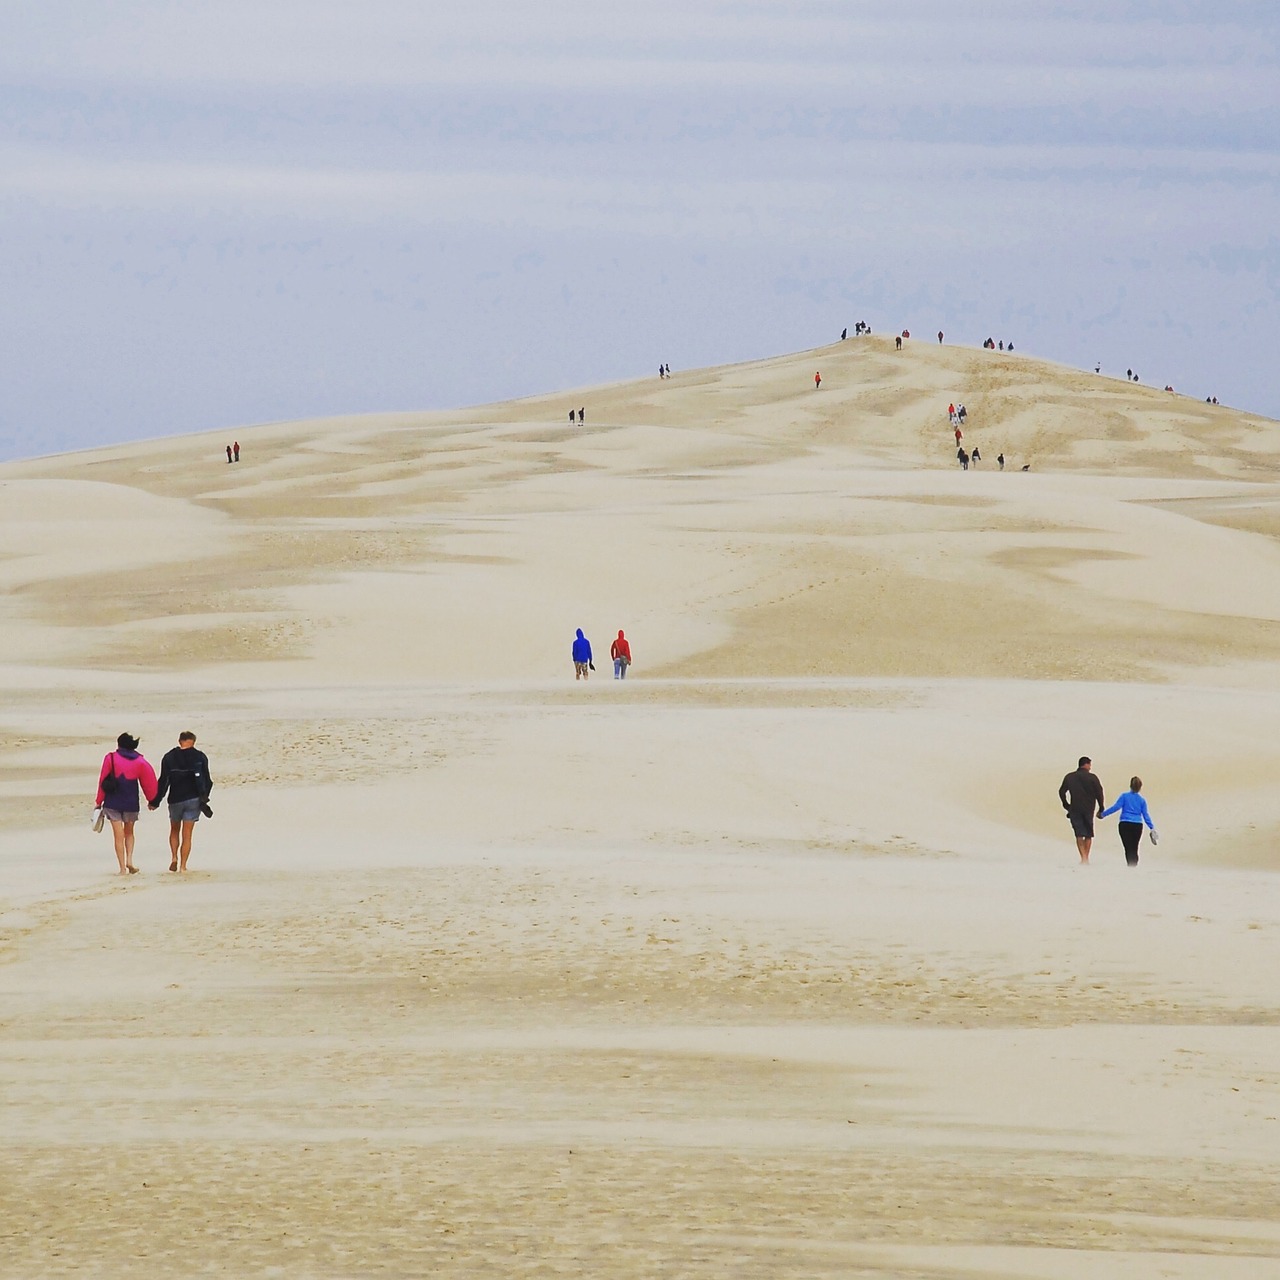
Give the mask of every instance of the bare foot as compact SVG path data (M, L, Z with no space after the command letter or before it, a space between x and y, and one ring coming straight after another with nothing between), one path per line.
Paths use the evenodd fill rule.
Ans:
M137 868L131 864L126 867L128 874L135 874L138 872L138 868Z
M170 872L176 872L178 869L178 864L176 859L171 862L169 869Z

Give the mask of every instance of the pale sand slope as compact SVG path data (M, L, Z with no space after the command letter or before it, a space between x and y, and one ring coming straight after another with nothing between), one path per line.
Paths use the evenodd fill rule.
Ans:
M1280 429L1277 424L1025 358L876 339L770 361L449 414L390 415L239 430L244 461L222 462L226 432L0 467L0 1019L0 1276L383 1275L1242 1277L1280 1275L1280 792ZM187 724L198 730L219 784L187 878L167 877L163 821L143 816L138 877L114 881L108 838L86 830L92 780L104 748L129 728L155 761ZM1091 869L1080 869L1053 792L1083 750L1113 796L1139 770L1165 839L1130 872L1107 819ZM983 466L960 474L944 409L963 399ZM596 643L598 676L575 686L567 655L576 625ZM632 680L609 680L608 642L623 625L636 649Z

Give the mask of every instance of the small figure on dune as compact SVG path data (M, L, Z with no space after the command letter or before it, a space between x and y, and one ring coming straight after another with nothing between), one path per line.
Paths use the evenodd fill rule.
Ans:
M659 369L659 373L660 379L665 379L665 369L664 365L660 364Z
M998 466L1000 471L1003 471L1005 467L1005 457L1002 451L997 457Z
M903 336L899 335L895 337L896 350L902 350L902 337Z
M1004 349L1007 351L1013 351L1013 342L1006 342Z
M814 379L815 389L820 389L822 379L820 372L815 372Z
M957 458L962 469L966 471L968 470L970 458L962 446L957 449Z
M971 460L975 465L982 460L981 459L979 448L975 444L975 446L971 454Z
M572 647L572 658L575 670L575 680L586 680L589 676L589 671L593 669L591 644L579 627Z
M616 639L611 644L610 655L614 663L614 677L618 680L624 680L627 674L627 670L632 661L629 643L624 633L620 628Z
M576 418L575 411L571 409L568 414L568 420L571 425L575 423Z
M585 422L585 407L580 407L578 411L578 421L580 425Z
M963 424L967 417L967 410L963 403L957 405L956 412L959 422Z
M1095 373L1100 375L1100 362L1095 362Z
M665 375L668 379L672 376L670 368L669 363L664 364Z
M240 459L240 446L237 440L233 445L234 460L237 464Z
M1140 793L1143 784L1140 777L1133 776L1130 783L1130 790L1124 793L1109 807L1100 812L1099 817L1104 818L1119 810L1120 814L1118 828L1125 854L1127 866L1137 866L1139 861L1138 847L1141 840L1144 822L1150 831L1153 845L1158 844L1158 836L1145 799Z
M957 424L954 430L954 434L957 446L959 446L963 438L963 433L961 428Z
M233 460L232 451L232 445L226 446L227 462L229 464L231 464Z
M998 351L1004 351L1005 347L1004 341L1000 340L998 343Z
M1021 472L1028 472L1031 468L1031 464L1030 463L1022 465Z
M841 337L841 341L846 341L848 332L847 327L842 330Z
M944 334L942 330L939 330L937 335L939 344L942 345L944 338Z

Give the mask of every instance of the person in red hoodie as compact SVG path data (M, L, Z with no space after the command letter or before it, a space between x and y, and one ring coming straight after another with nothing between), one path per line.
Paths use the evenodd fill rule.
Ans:
M610 651L614 664L615 679L625 679L627 671L632 659L629 643L625 636L624 632L620 629Z
M138 751L139 740L126 732L118 736L116 750L108 753L103 759L95 802L104 809L104 816L111 824L120 875L137 873L137 867L133 863L134 827L140 811L139 787L149 803L157 795L157 779L151 766Z

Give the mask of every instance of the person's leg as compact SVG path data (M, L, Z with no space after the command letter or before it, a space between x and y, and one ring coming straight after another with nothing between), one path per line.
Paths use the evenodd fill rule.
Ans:
M136 872L136 868L133 864L134 842L134 821L124 821L123 826L123 840L126 856L126 867L129 872Z
M1092 840L1086 837L1076 837L1076 843L1081 863L1086 864L1089 862Z
M615 679L621 679L622 675L622 663L620 659L614 659L614 673Z
M171 819L169 834L169 845L171 853L171 862L169 868L169 872L176 872L178 868L180 821Z
M627 673L630 663L625 661L621 663L621 679L625 680L627 676Z
M1142 833L1142 823L1120 822L1118 827L1128 866L1136 866L1139 860L1138 847Z
M191 850L193 831L196 822L184 820L181 824L180 864L179 871L186 872L187 864Z
M111 825L115 852L119 866L118 874L123 875L128 874L128 859L124 839L124 822L116 820L111 820Z

